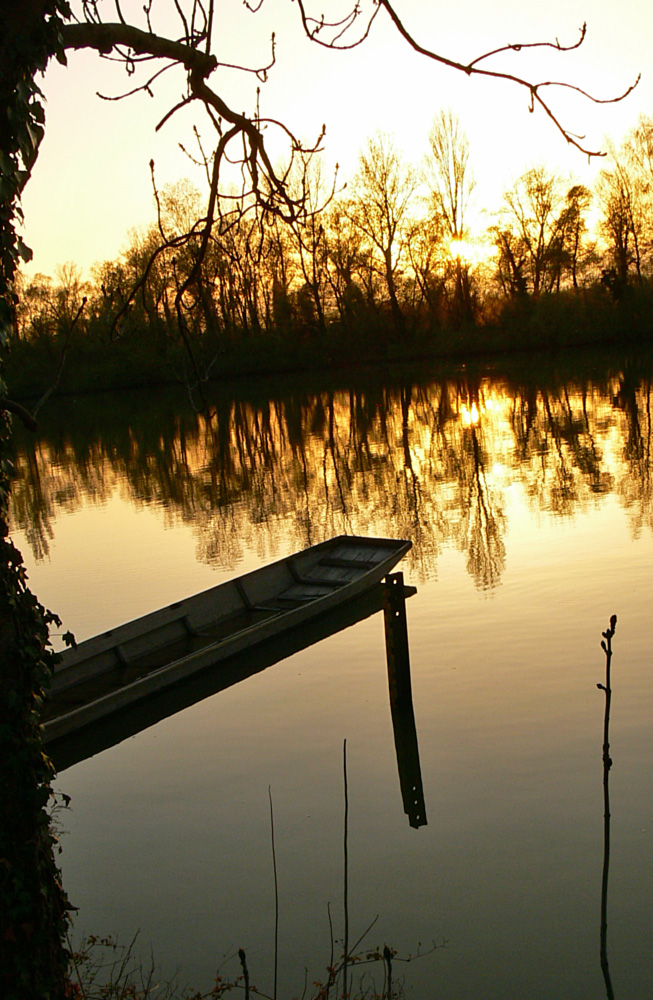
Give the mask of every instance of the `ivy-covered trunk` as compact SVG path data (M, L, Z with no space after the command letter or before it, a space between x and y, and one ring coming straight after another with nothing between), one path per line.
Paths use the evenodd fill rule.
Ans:
M29 591L21 555L9 539L8 508L11 474L11 421L0 367L0 995L3 1000L62 1000L67 994L67 905L55 859L55 843L48 809L51 799L52 768L42 748L39 705L55 658L49 643L49 626L55 620ZM0 10L0 366L9 343L15 300L13 281L18 262L31 256L15 231L22 217L18 199L34 163L43 132L44 112L35 78L59 47L61 18L70 15L64 0L27 0L19 4L3 4Z
M0 994L4 1000L58 1000L66 995L67 952L65 947L67 924L67 905L54 855L56 839L52 831L49 812L52 770L41 743L40 710L43 688L49 677L53 656L49 647L48 626L54 620L29 591L21 555L8 537L7 514L9 426L6 418L0 421L0 448L2 452L0 480L2 507L0 518L0 847Z

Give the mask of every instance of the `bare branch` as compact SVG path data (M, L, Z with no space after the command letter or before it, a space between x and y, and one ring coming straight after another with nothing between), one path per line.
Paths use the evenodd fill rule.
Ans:
M109 54L115 46L125 46L136 54L169 59L181 64L188 70L205 78L216 69L218 62L216 58L191 45L166 38L123 23L85 23L64 25L61 30L65 49L76 49L93 48L104 54Z
M34 408L33 413L34 420L42 407L57 389L60 381L64 366L68 349L73 331L84 310L87 300L86 296L84 296L75 316L69 326L62 347L58 365L53 382L43 395Z
M275 33L273 32L271 36L271 58L268 64L262 67L254 68L236 64L230 64L221 61L219 65L224 68L253 74L263 83L267 82L268 75L269 71L273 68L276 63L276 54Z
M373 9L367 16L364 28L353 41L347 42L342 41L362 15L361 6L357 3L346 17L337 22L327 22L322 16L319 20L307 15L304 0L297 0L305 33L310 40L326 48L341 50L357 48L369 36L372 25L378 13L383 7L399 33L415 52L443 65L464 73L469 76L476 75L509 82L528 91L530 112L539 106L568 143L590 157L606 155L601 151L588 149L583 142L584 137L576 134L562 124L560 118L540 92L544 88L554 87L573 91L595 104L618 103L626 98L638 84L640 77L621 94L611 98L598 98L580 87L561 81L533 81L513 73L481 67L480 63L506 53L517 53L526 49L552 49L559 52L569 52L579 49L586 37L586 24L581 27L578 40L566 45L557 39L553 42L509 43L487 52L465 63L447 57L421 45L407 29L389 0L374 0Z
M33 415L24 407L19 403L0 395L0 411L4 411L12 413L20 418L25 427L30 430L35 430L38 425Z
M585 22L580 30L580 34L577 41L566 46L561 44L557 39L553 42L517 43L509 43L486 53L471 61L468 65L469 68L474 68L476 64L486 59L508 52L520 52L525 49L544 48L552 48L557 51L564 52L568 52L580 48L585 39L587 30L587 25Z
M607 99L599 99L571 84L550 81L535 83L519 76L501 71L478 68L477 63L495 54L506 51L517 51L526 47L551 47L560 51L570 51L579 47L585 39L585 26L583 26L579 40L572 45L564 46L559 43L530 43L526 45L509 45L481 56L469 63L465 64L447 58L420 45L406 29L389 0L378 0L379 5L385 9L401 35L416 52L437 62L470 75L477 75L510 82L527 90L530 98L530 110L534 110L536 103L541 108L568 143L590 157L606 155L601 151L591 150L584 146L578 137L564 126L549 104L539 93L540 88L555 86L580 93L593 103L618 103L630 94L639 82L641 76L622 94L616 97Z
M326 22L323 16L318 20L307 15L303 0L297 0L303 27L307 37L320 46L331 49L350 50L362 44L369 35L374 21L381 7L380 3L375 5L374 10L369 17L364 30L357 39L349 43L337 44L351 28L361 15L361 9L357 4L346 17L336 22ZM338 31L331 37L326 39L320 38L320 33L330 29Z
M155 127L155 131L158 132L176 112L187 105L194 100L194 96L191 95L183 98L175 105L170 109L165 114Z
M112 96L96 92L97 97L108 102L116 102L130 97L141 91L145 92L153 98L154 94L151 88L154 82L167 71L175 66L175 63L170 62L155 73L143 84L136 87L131 90L118 95Z

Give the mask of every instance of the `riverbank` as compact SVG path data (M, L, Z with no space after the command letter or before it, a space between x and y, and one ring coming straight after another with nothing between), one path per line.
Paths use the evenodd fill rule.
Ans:
M192 357L180 339L168 338L154 348L150 339L133 336L112 341L95 339L73 330L64 349L60 338L14 342L6 364L6 379L11 397L18 399L39 399L58 378L57 391L64 394L171 385L196 386L199 376L209 384L238 378L349 369L370 364L385 367L448 360L454 363L511 354L530 354L575 348L628 346L653 342L653 290L647 285L629 291L623 299L615 303L604 289L596 287L579 293L564 292L535 299L525 298L506 303L498 321L426 330L407 327L400 339L382 319L374 330L362 328L354 335L334 322L320 337L306 328L295 340L267 331L222 343L218 335L206 336L192 346Z

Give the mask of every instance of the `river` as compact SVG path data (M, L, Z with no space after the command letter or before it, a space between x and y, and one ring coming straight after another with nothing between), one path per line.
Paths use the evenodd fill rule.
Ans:
M60 816L63 879L77 913L74 934L114 934L126 943L138 932L136 949L182 983L208 991L215 973L239 975L238 948L245 949L252 981L271 992L275 906L270 809L272 800L279 901L279 997L297 996L323 973L343 932L344 741L347 749L349 943L374 924L359 948L392 946L407 996L445 1000L545 1000L608 996L598 956L604 843L602 754L605 662L600 635L616 612L611 729L611 837L607 943L614 996L630 1000L650 997L653 876L653 674L651 670L652 492L651 359L587 355L570 359L526 358L507 366L374 373L361 371L321 380L304 376L214 389L209 415L196 413L181 390L62 399L45 414L36 439L19 438L11 534L24 553L32 588L79 640L337 533L408 537L414 546L398 568L418 591L407 603L414 712L427 823L412 827L403 807L389 702L382 617L376 614L58 774L57 787L71 796L71 807Z

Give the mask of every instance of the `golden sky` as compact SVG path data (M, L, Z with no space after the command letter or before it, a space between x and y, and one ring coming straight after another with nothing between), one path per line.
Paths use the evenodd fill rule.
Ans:
M414 54L381 11L364 46L348 52L327 52L310 43L302 34L297 5L290 0L266 0L258 14L250 13L240 0L221 0L214 51L221 62L261 66L269 60L271 31L276 32L276 63L261 91L262 112L283 121L308 143L326 123L325 155L330 166L339 161L341 181L352 177L358 152L366 139L378 129L393 133L408 162L419 163L425 151L430 123L440 108L451 108L459 117L470 139L472 168L477 179L476 208L496 209L503 188L536 161L590 185L600 164L571 149L539 110L529 115L527 92L514 86L462 74ZM71 53L67 69L53 62L42 85L48 101L46 135L34 173L24 196L25 236L35 255L30 270L53 274L57 264L75 260L85 270L96 261L117 257L131 228L144 226L155 217L148 161L154 157L159 185L187 176L202 180L179 147L180 142L193 150L192 123L196 119L208 144L210 131L203 116L181 111L156 135L155 124L183 93L183 73L166 74L155 88L154 99L141 92L118 103L99 99L96 92L116 96L135 85L122 68L88 52ZM604 98L624 91L641 72L643 78L635 92L622 104L595 106L567 91L551 92L551 103L566 127L585 136L590 148L604 148L606 136L618 141L642 113L653 114L653 77L649 44L653 34L653 4L648 0L564 0L526 7L512 0L460 0L451 6L429 0L396 0L395 5L407 28L426 47L463 62L503 45L545 40L573 44L584 21L588 26L585 44L572 54L524 49L487 64L535 80L566 80ZM256 78L221 67L212 76L210 84L240 111L252 110ZM317 15L345 10L346 1L307 0L307 8ZM142 0L122 0L122 11L140 24ZM104 20L115 20L113 1L100 0ZM163 16L173 0L156 0Z

